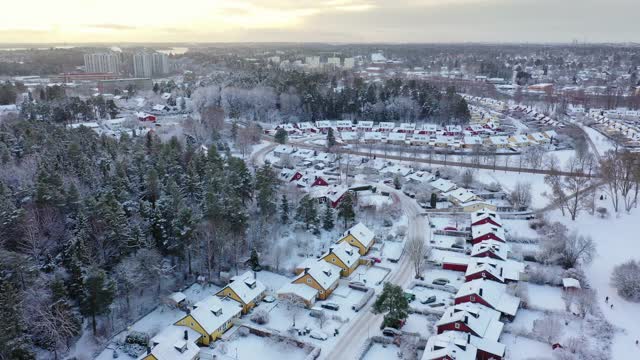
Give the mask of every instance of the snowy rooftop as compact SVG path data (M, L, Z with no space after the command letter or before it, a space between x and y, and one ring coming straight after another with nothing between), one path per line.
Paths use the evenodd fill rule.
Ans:
M493 254L503 260L506 260L508 255L509 250L509 246L508 244L493 240L485 240L478 243L473 246L471 254L472 257L477 257L481 254L489 252Z
M506 292L506 285L492 281L488 281L483 279L477 279L472 281L464 283L456 295L456 299L470 295L477 296L481 298L493 308L502 313L508 315L515 316L520 303L520 299L511 295Z
M235 292L245 305L253 301L261 295L265 291L266 287L261 281L257 280L252 271L248 271L243 274L231 278L231 282L226 286Z
M192 317L200 324L207 333L211 334L219 328L226 322L239 315L242 309L241 304L234 300L227 298L220 298L216 296L212 296L195 304L194 308L191 312Z
M484 208L477 211L472 212L471 215L471 223L474 224L489 217L490 218L492 218L494 222L500 225L501 225L501 219L499 215L494 211L486 208Z
M374 238L374 233L362 223L358 223L346 231L342 236L346 236L350 234L354 236L361 244L367 247L371 244Z
M191 360L198 354L200 349L195 342L201 335L191 328L179 326L168 326L157 335L151 339L152 348L151 353L157 360ZM143 359L148 355L145 353L138 358ZM189 340L184 340L185 331Z
M477 199L477 195L475 195L472 191L462 188L458 188L453 190L452 190L443 194L443 195L454 198L457 202L462 203L464 203Z
M574 278L563 278L562 280L564 289L565 288L575 288L580 289L581 287L579 280L578 280Z
M429 185L436 189L441 191L442 192L446 192L456 188L456 184L448 180L440 178L430 183Z
M506 261L489 258L473 258L468 267L465 276L467 276L478 273L483 272L489 273L501 281L508 280L512 280L519 281L521 272L524 272L524 264L513 260L506 260Z
M310 302L314 300L318 292L317 290L307 285L301 284L288 283L278 290L277 295L283 295L292 294L308 302Z
M484 235L492 233L496 235L500 240L506 240L505 233L504 229L502 227L494 225L489 223L484 223L486 224L476 225L472 227L472 234L473 240Z
M326 290L330 288L339 280L341 268L323 261L317 261L307 268L305 268L307 272L322 288ZM296 278L296 280L304 276L305 276L305 271Z
M346 242L341 242L336 245L330 246L330 252L332 252L349 268L359 260L360 256L357 248L355 248ZM323 258L329 254L327 253L321 257Z
M464 322L475 335L486 340L497 341L502 331L504 324L499 321L500 313L485 306L471 303L465 303L452 306L447 309L442 317L435 325L439 326L456 322Z

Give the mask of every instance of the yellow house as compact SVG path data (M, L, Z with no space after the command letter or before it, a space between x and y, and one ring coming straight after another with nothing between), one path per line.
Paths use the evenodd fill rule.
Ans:
M345 242L352 246L357 247L360 255L365 255L370 249L374 242L374 233L361 223L358 223L345 232L342 237L338 242L339 243Z
M340 242L340 243L330 248L328 252L320 258L330 264L335 265L341 268L340 273L342 277L347 277L358 267L360 255L358 248L350 245L346 242Z
M194 360L199 358L200 349L195 342L201 336L193 329L176 326L169 326L163 330L151 339L149 347L145 353L137 358L140 360Z
M490 210L495 212L497 209L496 205L488 203L484 201L479 200L476 200L472 201L468 201L470 202L460 204L464 212L475 212L484 209Z
M200 336L198 343L207 347L212 342L222 336L227 330L233 326L233 320L240 317L241 312L243 308L242 304L228 297L222 298L216 296L212 296L195 304L193 309L184 317L175 323L175 325L187 327L196 331Z
M329 297L329 296L338 285L338 281L340 277L341 268L331 264L322 261L318 261L311 268L305 268L303 272L292 281L293 284L303 284L318 291L317 298L323 300Z
M262 282L256 279L256 272L248 271L243 274L233 277L230 283L222 289L216 294L219 297L228 297L238 302L242 305L242 314L247 314L265 295L266 286Z

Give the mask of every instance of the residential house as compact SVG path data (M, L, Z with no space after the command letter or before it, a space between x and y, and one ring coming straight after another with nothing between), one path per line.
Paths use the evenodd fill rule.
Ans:
M486 257L484 258L471 258L465 274L465 280L468 282L477 279L485 279L503 283L515 282L520 280L520 274L524 272L525 268L524 264L513 260L502 261Z
M199 333L200 337L197 342L204 346L208 346L212 342L221 337L227 330L233 326L233 320L239 318L243 309L242 304L234 300L229 297L221 298L217 296L211 296L193 305L193 309L188 312L186 316L176 322L175 325L187 327Z
M371 247L374 243L375 234L362 223L358 223L350 228L344 233L342 238L337 243L345 242L353 246L357 247L360 255L365 255L369 251Z
M220 297L229 297L242 305L242 313L246 314L264 297L266 288L264 284L256 278L256 273L252 271L247 271L240 275L232 277L230 283L220 290L216 295Z
M320 257L321 259L333 265L335 265L341 268L341 272L340 273L342 277L348 277L358 267L360 256L358 248L350 245L346 242L341 242L330 247L328 252Z
M428 184L432 187L438 192L443 193L449 192L458 187L457 186L457 185L449 180L444 179L440 178Z
M491 239L502 242L506 242L506 238L504 229L500 226L495 225L490 223L486 223L476 226L472 226L472 243L476 244L482 241Z
M170 326L164 329L150 340L149 346L144 354L138 357L139 360L194 360L199 359L198 355L200 351L200 347L196 344L196 340L201 336L198 332L192 329L178 326Z
M501 314L497 311L482 305L471 303L463 303L450 306L436 324L437 334L441 334L447 331L461 331L486 340L497 341L501 334L504 324L499 320Z
M499 227L502 227L502 223L500 217L495 210L491 210L487 208L484 208L471 213L471 226L477 226L488 223L492 224Z
M459 331L446 331L441 334L431 336L428 340L421 360L502 360L505 355L506 346L498 341L485 339L472 335L472 334Z
M505 243L499 241L491 240L485 240L476 244L472 248L471 257L476 257L480 258L485 257L492 258L498 260L506 261L508 256L509 250L509 245Z
M483 305L500 312L506 317L510 319L514 318L519 307L520 303L520 299L507 293L506 285L496 282L483 279L477 279L463 284L460 288L455 296L455 304L469 303L474 303Z
M294 284L302 284L317 290L317 298L323 300L327 299L334 290L338 286L338 282L342 269L325 261L317 261L313 266L305 268L303 272L296 277L292 282Z

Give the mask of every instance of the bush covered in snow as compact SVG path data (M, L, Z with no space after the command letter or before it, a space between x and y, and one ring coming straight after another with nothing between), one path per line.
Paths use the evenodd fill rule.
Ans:
M261 325L263 325L269 322L270 317L268 312L262 309L257 309L251 316L250 320L255 323Z
M562 278L563 270L558 267L545 266L530 264L528 270L527 269L528 281L531 283L541 285L549 285L558 286L562 284Z
M619 295L626 299L631 301L640 302L640 261L631 260L619 265L614 268L611 278L612 285L617 289Z

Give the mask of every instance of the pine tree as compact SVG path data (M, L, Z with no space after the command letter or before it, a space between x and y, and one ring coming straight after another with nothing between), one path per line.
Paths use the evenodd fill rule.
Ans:
M109 312L109 307L113 301L115 296L115 284L107 278L106 272L100 269L94 268L89 273L84 282L83 292L80 303L80 311L85 316L90 316L92 320L92 328L95 336L97 330L96 317Z
M437 205L437 195L434 193L432 193L430 197L430 205L432 209L435 209Z
M273 215L276 211L276 204L274 201L277 188L277 177L269 164L266 164L256 171L255 177L256 199L258 207L262 216L269 217Z
M234 120L232 123L231 132L231 136L234 141L237 139L238 132L239 128L237 123L238 122Z
M255 271L260 271L261 267L257 250L254 247L251 251L251 254L249 260L249 264L252 270Z
M353 208L353 199L351 194L348 191L343 198L338 206L338 217L344 219L344 227L347 228L348 223L353 221L355 218L355 212Z
M280 219L282 224L287 224L289 221L289 203L285 194L283 194L281 199L280 212Z
M373 306L374 313L378 314L385 313L384 320L384 326L398 328L401 322L407 318L409 306L407 300L401 287L387 282L383 285L383 291L379 296Z
M334 212L330 205L327 203L323 217L323 229L329 231L333 229L334 227Z
M23 325L22 320L20 316L21 312L20 306L21 302L18 290L8 281L0 280L0 358L13 359L12 352L19 348Z
M327 138L327 147L330 148L334 147L336 145L336 141L332 127L328 129Z
M246 201L251 200L253 193L253 181L252 176L248 169L244 160L234 157L227 157L227 166L225 174L226 186L232 191L233 195L238 197L244 206Z
M173 228L175 232L175 236L179 245L181 248L181 255L186 256L188 265L188 273L192 274L192 248L195 238L196 227L198 222L196 218L194 217L193 212L189 207L185 207L180 210L177 217L174 221Z
M318 222L318 216L316 207L315 200L308 195L306 195L301 199L296 211L296 220L305 224L306 229L317 226Z
M276 142L280 144L285 144L287 140L288 135L286 131L284 129L280 128L276 131L276 133L274 137Z

